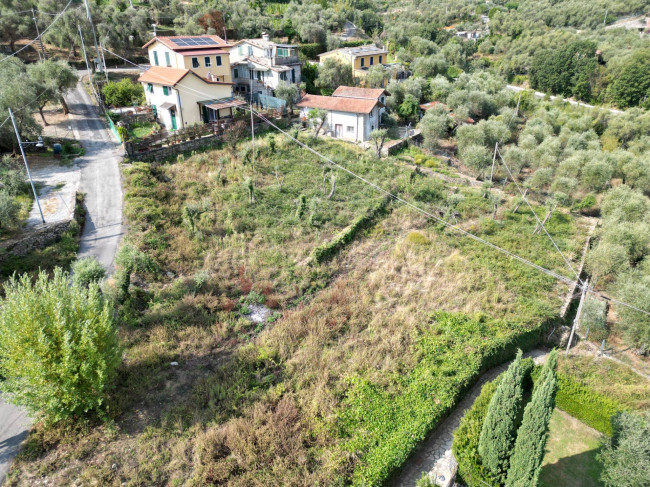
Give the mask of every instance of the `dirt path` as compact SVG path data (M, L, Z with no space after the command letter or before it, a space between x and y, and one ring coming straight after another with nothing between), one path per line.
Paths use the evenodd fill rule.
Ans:
M400 474L393 483L393 487L414 487L423 474L428 474L431 479L435 479L437 485L447 486L458 465L451 451L453 440L453 435L466 411L470 408L480 393L482 386L495 378L509 366L509 361L484 373L478 381L460 402L452 413L433 431L429 435L407 462ZM537 364L545 362L548 352L542 349L536 349L523 355L525 357L532 357Z

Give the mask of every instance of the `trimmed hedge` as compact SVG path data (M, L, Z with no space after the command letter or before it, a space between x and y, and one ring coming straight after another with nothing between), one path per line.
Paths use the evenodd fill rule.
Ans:
M322 44L316 43L309 43L307 44L300 44L298 48L300 53L302 53L307 59L312 60L317 59L318 55L326 51L326 46Z
M500 377L493 381L484 385L479 395L471 408L467 411L454 435L452 450L458 464L458 475L463 483L470 487L500 486L479 462L478 446L481 429L489 404L498 384ZM556 407L609 437L612 433L610 418L623 408L619 403L609 398L596 393L566 374L556 373L558 381L558 389L556 397ZM525 386L525 390L532 391L532 382L537 380L541 371L542 366L535 366L530 373L528 382Z
M353 240L358 233L372 224L376 216L383 213L389 200L388 198L384 198L378 204L371 208L364 214L356 218L349 226L344 229L331 240L313 249L311 256L311 261L320 264L329 260L335 256L343 247Z
M415 353L419 358L417 364L410 372L401 377L395 387L389 390L358 375L348 378L350 385L337 416L340 438L345 439L341 445L344 451L359 458L353 474L352 484L356 486L383 486L403 465L427 434L444 419L483 372L514 357L517 349L530 349L539 343L546 327L541 324L532 328L499 320L492 320L481 316L473 318L459 313L434 313L426 331L417 337Z

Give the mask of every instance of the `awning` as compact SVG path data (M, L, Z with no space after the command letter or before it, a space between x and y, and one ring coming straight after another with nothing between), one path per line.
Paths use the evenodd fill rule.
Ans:
M161 109L165 109L169 110L170 108L174 108L177 106L173 103L169 102L165 102L158 107Z
M231 108L243 106L247 105L246 101L232 97L230 98L226 98L214 100L210 100L203 102L198 103L214 110L217 110L225 108Z

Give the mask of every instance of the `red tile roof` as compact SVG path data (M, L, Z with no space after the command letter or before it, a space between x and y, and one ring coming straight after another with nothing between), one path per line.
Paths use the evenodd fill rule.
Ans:
M219 45L217 47L225 48L231 47L225 40L215 35L197 35L193 36L189 35L183 36L157 36L152 39L142 47L145 48L157 41L161 42L165 46L175 51L182 51L186 50L199 49L202 47L214 49L215 45L207 46L198 46L194 45L190 46L178 46L173 41L174 39L191 38L208 38L214 41Z
M376 89L368 88L364 88L343 86L339 86L334 92L331 96L338 97L348 97L352 98L373 99L377 99L383 95L391 95L385 89L381 88Z
M183 79L191 71L187 69L180 69L158 66L152 66L138 78L138 81L142 82L168 85L173 86Z
M380 102L375 99L365 99L314 95L305 95L295 106L300 107L323 109L331 111L335 111L355 113L370 113L373 108L378 105L383 106Z

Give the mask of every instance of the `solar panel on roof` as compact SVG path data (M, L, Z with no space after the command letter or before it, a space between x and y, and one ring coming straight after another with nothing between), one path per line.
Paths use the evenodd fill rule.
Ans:
M182 38L178 38L172 39L173 43L179 47L200 46L207 46L218 45L218 43L211 38L199 37L184 37Z

